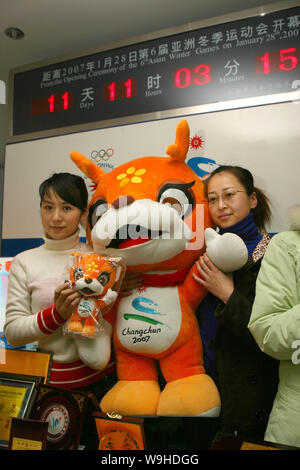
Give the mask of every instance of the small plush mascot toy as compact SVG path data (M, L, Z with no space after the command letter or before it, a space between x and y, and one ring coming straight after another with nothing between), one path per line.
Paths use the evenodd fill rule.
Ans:
M74 252L75 261L70 270L70 280L73 287L83 295L76 310L71 316L65 326L65 333L74 334L90 337L94 337L103 331L103 327L101 321L103 317L113 305L118 295L118 291L112 290L119 278L119 267L114 261L95 253L84 253Z
M127 271L138 272L142 276L143 286L132 291L131 295L120 297L114 305L115 313L113 324L113 343L117 366L118 381L101 400L100 405L103 412L116 412L122 415L163 416L219 416L220 399L216 384L204 371L202 345L195 310L208 292L194 281L192 273L197 273L195 263L205 250L204 232L211 224L203 182L185 162L186 155L189 148L189 125L184 119L177 126L175 143L169 146L164 157L152 156L138 158L123 164L107 174L94 163L79 153L72 152L71 157L78 167L95 183L96 188L89 205L87 236L89 242L95 252L107 256L120 256L126 263ZM158 380L157 361L167 383L161 391Z

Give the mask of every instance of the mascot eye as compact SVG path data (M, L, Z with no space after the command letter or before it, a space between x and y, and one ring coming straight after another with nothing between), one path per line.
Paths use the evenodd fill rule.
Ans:
M104 200L97 200L89 209L88 221L89 223L90 229L92 229L102 215L107 211L108 207L107 202Z
M169 205L176 210L179 214L181 218L187 217L191 213L193 209L194 204L194 200L192 194L189 190L189 187L195 183L189 184L168 184L163 187L160 191L158 199L158 202Z
M108 283L110 278L110 274L107 272L103 272L98 276L98 280L101 285L104 286Z
M74 270L74 277L75 281L83 277L83 272L81 268L80 267L76 267Z

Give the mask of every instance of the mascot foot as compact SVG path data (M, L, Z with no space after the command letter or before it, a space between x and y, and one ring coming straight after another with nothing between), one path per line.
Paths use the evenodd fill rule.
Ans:
M68 323L68 330L74 332L82 332L83 328L82 324L81 322L73 321Z
M157 406L161 392L158 382L150 380L142 381L127 381L121 380L115 384L113 388L104 396L100 403L100 408L104 413L115 412L124 415L133 415L137 416L156 415L157 410Z
M84 326L83 331L82 329L82 333L86 336L90 336L93 337L95 334L95 327L93 326Z
M169 382L161 394L158 406L157 414L161 416L200 416L215 417L219 416L221 403L219 393L213 380L207 374L200 374Z

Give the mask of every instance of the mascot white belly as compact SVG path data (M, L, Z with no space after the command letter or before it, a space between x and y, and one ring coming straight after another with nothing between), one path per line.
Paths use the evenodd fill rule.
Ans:
M150 287L144 292L135 292L130 296L122 298L118 307L116 328L118 337L121 344L124 348L137 354L160 354L167 350L175 341L178 336L181 325L181 307L177 288L176 286L162 288Z

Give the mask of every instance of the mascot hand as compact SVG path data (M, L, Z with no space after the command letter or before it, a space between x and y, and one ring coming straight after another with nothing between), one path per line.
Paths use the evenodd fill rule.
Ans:
M115 302L116 299L118 295L118 293L110 289L108 289L107 293L105 295L102 300L104 301L106 305L110 305L111 303Z
M244 266L248 259L248 251L246 246L242 239L237 235L233 233L225 233L221 235L211 228L207 228L205 231L206 252L210 259L219 269L225 273L229 273L238 270Z

